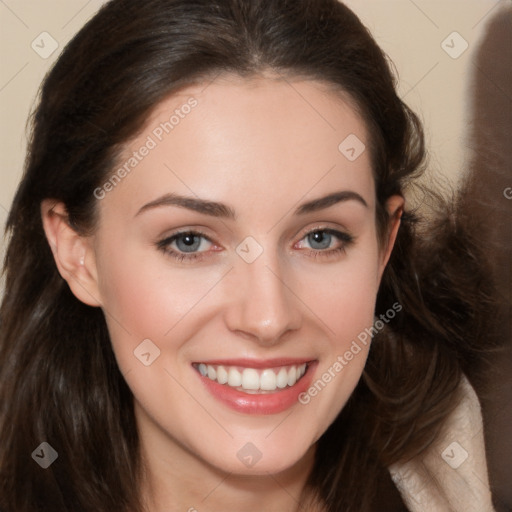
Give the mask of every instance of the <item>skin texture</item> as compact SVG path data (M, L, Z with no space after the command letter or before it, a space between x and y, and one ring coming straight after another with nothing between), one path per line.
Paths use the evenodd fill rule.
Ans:
M375 193L368 149L351 163L337 147L351 133L369 146L364 122L343 98L316 81L288 81L267 77L248 79L221 77L210 83L185 89L158 104L141 133L127 144L120 166L151 137L157 145L114 187L98 201L99 223L93 236L81 237L66 224L64 207L49 200L42 204L43 223L60 271L79 300L104 309L117 361L134 395L136 415L147 472L143 491L150 511L219 510L228 503L231 510L294 510L313 461L315 443L345 404L363 371L368 349L364 347L308 405L297 403L283 413L262 415L244 414L227 407L206 390L191 363L216 359L299 357L317 361L313 382L331 367L363 330L371 326L379 282L398 228L403 198L394 195L387 204L392 217L387 246L378 247L375 218ZM219 218L176 206L142 207L169 193L223 203L235 212L235 219ZM179 231L203 231L199 259L178 261L156 245ZM351 199L303 215L294 213L301 204L339 191L351 191L360 195L367 204ZM153 131L192 97L198 102L160 142ZM351 244L333 237L328 249L317 249L308 232L330 228L353 236ZM150 339L161 353L150 366L143 365L133 352L144 339ZM254 262L248 264L235 249L249 235L264 251ZM236 454L249 441L263 454L254 466L246 467ZM166 249L180 252L176 241Z

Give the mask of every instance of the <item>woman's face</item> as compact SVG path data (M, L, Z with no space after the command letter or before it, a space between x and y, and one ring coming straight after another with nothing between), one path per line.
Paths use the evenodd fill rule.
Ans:
M136 416L144 448L171 464L179 453L231 473L264 474L289 468L303 458L341 410L361 377L370 343L361 343L361 334L372 325L375 299L388 251L379 251L375 219L375 194L365 125L351 106L317 82L226 78L181 91L159 104L141 134L131 141L106 185L97 190L100 223L85 257L97 286L90 291L104 310L119 367L134 395ZM401 202L395 197L388 206L394 211Z

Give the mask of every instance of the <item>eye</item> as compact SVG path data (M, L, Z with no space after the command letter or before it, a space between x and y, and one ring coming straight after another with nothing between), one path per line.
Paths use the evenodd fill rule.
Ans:
M206 252L214 246L213 242L205 235L197 231L186 231L184 232L174 234L158 242L156 246L166 254L180 261L197 259L203 257Z
M172 241L171 245L174 244L177 249L181 252L189 253L198 251L201 247L204 251L205 240L206 240L202 235L195 233L185 233L176 235Z
M339 255L345 251L349 245L353 244L354 237L347 233L328 228L316 228L305 235L296 245L297 248L305 250L309 255L316 257L330 257Z
M310 233L305 237L309 244L311 248L317 250L321 250L328 249L331 245L334 238L332 234L325 231L315 231Z

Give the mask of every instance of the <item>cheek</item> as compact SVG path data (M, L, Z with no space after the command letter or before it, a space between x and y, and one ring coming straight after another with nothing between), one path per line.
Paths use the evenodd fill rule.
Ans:
M342 264L332 266L323 277L323 291L318 285L320 276L303 281L302 292L305 302L315 305L314 311L325 326L327 337L323 345L322 355L314 381L300 400L320 421L317 437L321 435L339 413L354 390L363 372L372 339L375 303L379 281L377 245L366 244L364 250L352 252Z
M191 446L204 434L205 410L189 396L194 384L190 382L190 362L186 357L188 344L203 326L211 309L211 303L205 297L223 275L222 270L186 269L177 270L160 252L130 250L118 243L103 257L99 266L100 287L105 315L114 352L120 369L144 417L144 425L156 424Z
M300 280L301 284L300 293L306 303L314 305L314 311L323 322L329 334L331 346L337 350L341 350L365 328L372 324L376 299L379 283L379 262L377 246L372 237L366 237L370 239L362 242L359 247L347 252L346 259L338 264L329 265L313 274L305 273Z
M143 340L150 339L162 350L166 348L173 352L178 350L182 342L182 338L175 335L186 323L186 319L206 294L222 276L222 269L212 270L197 269L193 271L193 279L189 269L176 270L163 254L153 249L132 250L128 245L124 246L121 240L117 240L99 258L98 271L99 287L102 303L114 350L122 370L131 367L134 363L134 351Z

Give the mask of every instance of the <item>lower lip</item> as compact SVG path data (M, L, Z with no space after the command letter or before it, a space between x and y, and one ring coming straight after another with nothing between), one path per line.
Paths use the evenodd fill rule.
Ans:
M201 375L195 370L205 386L214 397L226 405L235 410L244 414L263 415L277 414L290 408L297 403L299 395L307 390L312 380L314 369L317 363L308 363L307 371L295 385L272 393L252 394L242 392L227 385L219 383Z

